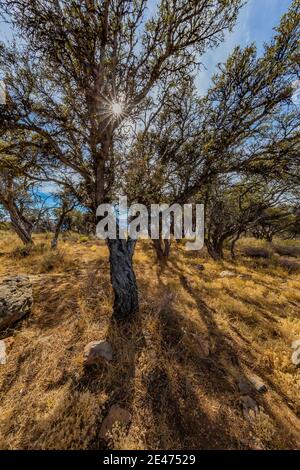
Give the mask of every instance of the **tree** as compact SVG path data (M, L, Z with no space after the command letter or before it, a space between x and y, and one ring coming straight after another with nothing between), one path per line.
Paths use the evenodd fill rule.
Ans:
M1 46L0 63L6 73L5 81L8 95L8 104L1 116L0 125L3 131L20 129L27 131L29 142L33 137L47 148L48 156L44 165L58 162L79 178L78 187L71 186L81 203L95 214L98 205L114 199L116 161L114 151L124 122L134 118L144 104L146 99L164 77L170 76L174 79L195 69L201 56L208 48L216 46L222 40L224 32L234 24L241 4L241 0L171 0L161 0L156 15L145 21L147 1L143 0L130 1L126 0L55 1L41 0L33 2L28 0L12 1L0 1L1 12L8 14L15 27L21 31L23 38L27 38L28 49L18 51ZM138 310L137 286L132 264L134 244L131 240L108 240L112 283L115 295L114 313L117 318L127 318Z
M55 209L56 222L55 223L54 235L51 242L51 248L56 250L58 243L58 238L65 222L67 215L71 213L75 209L77 202L73 195L66 192L59 194L58 196L60 203L59 207Z
M13 157L3 153L3 142L0 149L0 203L9 215L11 222L13 228L24 244L32 244L32 233L34 225L30 208L32 201L32 196L31 191L33 187L32 181L22 175L22 172L20 172Z
M146 112L143 129L138 132L133 146L129 149L125 187L132 200L138 200L147 205L158 201L187 203L199 198L199 193L205 195L218 178L223 175L238 180L242 177L258 177L266 182L299 184L300 133L300 116L292 101L293 83L299 72L298 59L300 26L299 22L300 4L298 0L293 2L288 13L283 17L274 37L265 47L262 57L257 57L256 47L252 45L244 49L236 48L214 78L212 87L204 98L200 99L193 88L192 77L188 83L186 76L174 83L165 83L158 95L158 101L163 103L159 111L155 107L152 113ZM156 242L157 253L164 253L163 239ZM215 203L220 204L219 195L209 194L211 198L217 197ZM225 209L219 206L218 211Z
M265 210L257 225L254 228L252 232L256 238L263 239L267 240L269 243L273 241L274 236L279 235L287 234L295 227L296 217L293 213L292 208L281 205L282 206L268 208Z
M247 232L256 232L266 222L267 214L273 214L281 212L280 201L287 189L286 185L270 182L266 183L262 177L252 177L237 181L236 178L232 181L224 180L216 180L206 192L206 226L205 243L208 251L214 260L219 260L224 258L224 247L225 243L230 243L231 256L235 258L235 246L240 237Z

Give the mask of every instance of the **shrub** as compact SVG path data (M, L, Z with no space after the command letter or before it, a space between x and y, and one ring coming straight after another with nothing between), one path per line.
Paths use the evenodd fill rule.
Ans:
M31 254L33 247L34 246L28 245L26 246L19 246L14 249L10 254L11 257L16 259L20 259L28 256Z
M27 257L30 255L34 255L43 254L47 248L47 245L44 243L39 243L41 244L33 245L19 246L14 249L10 254L11 258L19 259Z
M290 274L295 274L300 273L300 263L297 262L289 259L278 259L277 265Z
M300 257L300 247L293 245L289 244L283 245L276 244L275 246L274 244L274 249L277 254L281 256L298 257Z
M269 259L271 258L273 253L272 252L269 248L264 247L252 246L246 246L248 247L244 247L242 251L245 256L253 258L258 258Z
M52 250L47 252L41 262L41 272L49 272L53 270L59 266L60 265L64 264L64 254L62 251L58 250Z

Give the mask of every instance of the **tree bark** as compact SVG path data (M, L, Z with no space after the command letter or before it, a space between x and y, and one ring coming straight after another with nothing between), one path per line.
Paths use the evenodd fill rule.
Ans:
M5 204L5 207L9 213L12 225L15 231L21 240L25 245L31 245L33 244L31 228L32 228L32 224L29 222L25 220L24 216L21 215L18 210L14 205L15 204Z
M109 255L111 278L112 285L114 293L114 317L118 320L127 320L133 317L137 313L139 308L138 295L138 291L135 274L133 268L132 260L135 246L135 241L131 240L122 240L118 239L114 240L108 239L107 242L109 250Z
M58 238L61 231L61 230L64 220L66 213L63 213L60 217L58 222L56 226L54 236L51 242L51 247L52 249L56 249L58 244Z
M167 239L155 239L157 240L153 240L153 246L154 246L158 261L161 263L166 264L168 260L170 254L171 244L171 240Z
M237 241L240 239L241 233L239 233L232 239L230 247L231 254L231 258L234 259L236 258L236 254L235 249Z
M223 244L221 245L217 243L214 243L208 241L208 240L204 243L206 243L207 250L210 256L216 261L223 259Z

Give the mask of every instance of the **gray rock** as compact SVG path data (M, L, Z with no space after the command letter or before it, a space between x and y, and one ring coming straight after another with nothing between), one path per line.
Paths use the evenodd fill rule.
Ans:
M267 391L267 387L264 383L261 378L256 375L253 374L248 377L248 378L250 382L257 392L261 393L265 393Z
M258 375L250 374L252 375L247 375L247 377L240 377L238 381L238 384L240 392L244 395L255 394L255 392L264 393L268 390L266 386L260 377L256 376Z
M231 271L225 270L226 271L222 271L220 274L220 277L223 278L235 277L236 275L235 273Z
M93 341L86 345L84 351L84 365L88 366L96 364L100 362L104 359L107 361L113 361L113 353L111 345L106 341Z
M292 355L292 363L297 366L300 365L300 340L297 340L292 343L292 349L294 349L295 350L293 354Z
M4 341L2 339L0 342L0 365L5 365L6 363L6 346Z
M28 277L26 276L18 276L1 279L0 283L0 330L11 326L20 319L31 312L33 302L32 285Z
M109 439L109 435L113 430L114 427L119 426L123 428L129 426L131 419L131 414L127 410L122 408L118 405L113 405L110 409L107 416L105 418L102 423L100 431L100 437L105 440Z

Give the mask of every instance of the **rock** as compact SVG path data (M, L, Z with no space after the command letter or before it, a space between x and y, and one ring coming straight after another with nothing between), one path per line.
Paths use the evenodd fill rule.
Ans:
M205 270L205 266L201 264L197 264L199 265L196 265L196 269L200 271L204 271Z
M256 375L253 374L248 377L248 378L250 382L257 392L261 393L265 393L267 391L267 387L264 383L261 378Z
M0 282L0 330L9 327L23 317L31 312L31 308L33 303L32 284L27 276L18 276L2 279Z
M6 346L4 341L2 339L0 342L0 365L5 365L6 363Z
M113 405L110 409L108 414L103 421L101 426L100 433L100 438L108 440L109 436L115 426L121 426L122 428L126 427L130 424L131 418L131 414L125 409L117 405Z
M245 417L245 418L249 419L257 414L259 410L259 408L255 400L249 396L248 395L240 398L240 401L243 409L243 413ZM251 415L252 413L252 417Z
M111 345L106 341L94 341L86 345L84 351L84 364L88 366L96 364L100 362L104 359L107 361L113 361L113 353Z
M236 275L235 273L231 271L225 270L224 272L223 270L220 274L221 279L222 278L235 277Z
M247 375L247 377L240 377L238 381L239 391L240 389L241 394L245 395L249 395L255 393L255 392L264 393L268 390L266 386L260 377L256 376L258 375L250 374L252 375Z
M300 365L300 340L297 340L292 343L292 349L295 349L294 353L292 355L292 363L297 366Z

